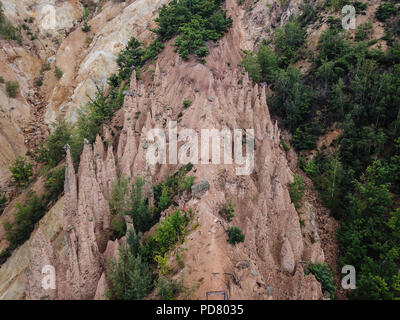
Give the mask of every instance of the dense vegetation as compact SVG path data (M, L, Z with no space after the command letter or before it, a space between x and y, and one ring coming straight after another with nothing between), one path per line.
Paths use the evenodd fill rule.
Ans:
M164 5L160 11L159 17L155 21L159 27L154 31L158 34L160 41L164 42L171 39L175 36L177 36L175 44L176 50L183 59L187 60L190 54L194 54L200 57L206 56L209 52L205 44L209 40L217 40L223 36L232 25L232 19L226 17L226 13L220 8L224 0L173 0L168 5Z
M300 156L300 165L317 187L324 202L340 222L338 237L341 253L339 268L347 264L355 266L357 273L357 289L349 293L350 297L358 299L374 298L379 299L400 298L399 281L400 249L399 226L400 144L399 132L400 124L400 71L399 10L393 10L395 1L385 1L378 8L375 14L378 20L385 21L386 34L383 38L389 46L386 51L370 47L378 41L371 38L371 22L360 25L356 33L355 40L351 40L341 26L341 21L332 17L328 19L329 28L320 37L316 54L308 53L304 46L304 26L314 21L319 12L303 6L303 12L298 19L292 19L276 33L274 40L275 50L271 49L268 42L261 45L257 54L249 53L243 63L253 80L270 84L275 93L267 102L274 113L281 117L285 126L293 135L291 143L299 153L316 148L316 141L334 122L344 133L333 142L331 150L322 150L311 160L307 161L305 157ZM310 70L305 74L293 65L300 59L309 59L312 63ZM342 0L339 5L334 1L326 3L335 8L351 2ZM367 8L365 3L355 8L361 12Z
M229 227L227 231L228 235L228 240L227 240L230 244L234 245L237 243L244 242L245 238L245 236L242 232L238 227Z
M235 216L234 214L236 205L235 202L234 204L232 199L228 199L226 203L224 203L219 211L219 214L223 217L230 223Z
M0 196L0 216L2 215L3 211L5 208L7 204L7 200L8 201L6 197L7 196L2 195L4 196Z
M145 184L143 178L137 177L129 189L128 182L126 178L119 178L115 184L110 199L110 204L113 217L119 217L120 224L114 234L121 236L125 235L126 228L123 216L131 217L136 231L129 230L127 238L127 247L120 247L120 259L113 262L112 267L108 273L108 278L112 285L109 294L109 298L128 300L145 298L156 285L157 296L162 299L172 299L184 289L183 282L172 279L172 272L168 262L171 251L176 245L181 244L188 231L188 226L193 216L193 211L181 212L176 210L159 223L154 234L144 237L143 234L159 222L161 212L167 209L174 204L174 199L181 196L185 191L189 191L193 181L193 176L186 176L193 166L189 165L180 168L174 175L168 177L165 182L153 187L154 202L152 206L143 189ZM157 282L157 269L161 276ZM175 253L178 260L179 254Z
M304 197L305 188L305 184L301 176L296 174L294 176L294 182L290 184L289 185L289 191L292 203L293 203L296 209L299 209L301 206L303 197Z
M55 201L57 201L64 190L65 167L63 166L48 172L45 179L45 193L41 196L36 195L33 191L29 191L25 200L24 203L17 203L16 206L17 211L13 222L5 221L3 225L6 232L6 238L9 243L7 248L0 252L0 265L4 263L11 254L12 251L28 240L36 224L46 213ZM24 158L18 158L14 165L21 166L19 170L23 167L29 166ZM0 200L0 209L2 209L1 204L8 200L2 197ZM25 183L30 180L24 179Z
M42 199L40 199L36 194L31 194L25 206L18 204L16 206L18 211L17 212L13 223L6 222L4 225L6 232L6 238L10 244L10 249L13 249L22 244L28 239L30 235L34 228L35 223L41 219L46 211L46 206Z
M25 186L28 184L33 174L33 164L29 162L26 158L22 157L17 157L9 168L9 169L11 173L11 177L13 181L18 187Z
M315 263L309 262L308 269L305 273L308 274L310 273L314 275L317 280L321 283L321 287L323 292L328 292L330 296L331 299L334 299L334 295L336 288L333 281L333 273L331 269L327 264L319 263Z
M182 167L175 173L167 178L166 181L154 186L151 194L154 199L153 204L149 204L149 192L145 192L144 188L145 184L145 180L141 177L137 177L130 187L127 178L121 176L115 183L109 201L113 218L112 223L114 227L114 232L116 236L124 236L126 228L123 216L128 216L132 221L137 232L143 233L148 231L159 221L161 213L172 205L175 205L174 199L181 196L185 191L190 192L194 179L194 175L188 175L192 168L192 163Z
M47 201L53 201L58 199L60 195L64 192L65 170L65 165L50 171L47 175L47 179L45 183L45 187L47 191L46 197Z
M112 288L108 294L110 299L121 300L136 300L143 299L149 292L152 288L153 274L148 264L142 260L139 254L135 256L125 247L121 246L119 250L119 258L118 262L113 262L112 268L108 273L108 279L112 284Z

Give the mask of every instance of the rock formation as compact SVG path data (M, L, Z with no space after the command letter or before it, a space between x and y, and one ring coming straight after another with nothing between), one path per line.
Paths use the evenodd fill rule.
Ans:
M123 122L115 155L111 143L105 151L103 140L99 135L93 146L86 143L80 160L79 169L76 174L67 146L65 191L62 214L58 223L62 225L58 233L49 236L42 224L36 229L28 243L17 251L28 250L26 282L23 289L21 282L0 283L0 297L8 297L12 294L6 287L18 286L12 296L21 298L21 293L26 292L27 299L104 299L107 286L105 272L107 261L118 256L118 241L109 241L110 213L107 199L117 178L116 159L122 174L132 179L137 176L143 176L149 186L165 178L167 174L176 169L178 165L151 165L146 159L146 152L153 143L146 134L153 128L167 130L167 151L173 142L168 137L169 123L177 121L176 130L191 129L200 134L202 129L253 129L255 141L254 169L250 175L236 175L243 164L204 164L204 158L194 163L196 184L208 185L185 205L197 211L196 218L200 226L188 236L184 261L188 287L203 277L203 282L193 295L192 299L204 299L207 291L225 290L231 299L270 299L309 299L322 299L320 285L313 276L304 274L302 261L310 256L320 260L322 250L319 243L312 244L302 233L298 214L290 199L288 184L293 181L293 173L280 144L280 130L276 122L271 119L267 104L265 86L252 85L247 75L237 70L243 56L241 49L249 46L249 39L242 36L249 23L235 0L226 0L225 8L233 19L233 28L211 48L204 65L194 60L183 62L168 43L154 68L154 80L146 73L139 82L133 72L129 94L125 93L125 102L121 111ZM226 241L226 224L218 213L218 205L233 197L237 205L232 225L240 227L246 236L244 243L233 246ZM133 3L116 19L115 28L133 15L143 15L138 6L143 3L149 12L159 7L163 2L141 0ZM44 264L54 265L57 273L57 289L49 293L44 292L40 284ZM69 108L77 104L75 100L86 80L80 75L82 81L75 90ZM1 279L17 258L13 256L0 270ZM116 29L110 25L97 40L104 36L113 37ZM79 70L90 68L95 58L88 56ZM189 108L183 110L182 103L185 99L193 101ZM120 36L128 38L125 30ZM49 219L50 213L43 219Z

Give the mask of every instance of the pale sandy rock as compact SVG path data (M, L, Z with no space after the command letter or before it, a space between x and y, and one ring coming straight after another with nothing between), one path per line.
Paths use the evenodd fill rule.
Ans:
M150 30L154 25L153 20L158 9L164 4L168 2L167 0L138 0L123 8L122 12L109 21L106 20L102 26L95 35L90 47L84 55L83 59L79 59L77 62L71 61L71 51L76 51L75 55L79 55L79 48L74 49L76 42L68 41L57 54L57 61L62 60L69 61L76 64L77 72L72 68L71 78L76 80L68 83L68 88L61 83L59 88L56 88L47 108L46 121L49 123L55 119L60 109L65 114L69 120L76 121L76 108L83 105L88 101L88 96L93 97L96 92L96 85L100 86L105 85L109 76L117 70L116 60L119 53L126 45L132 36L148 44L154 36ZM71 98L61 101L57 98L62 90L66 90ZM71 39L75 37L74 33L83 33L78 29L70 35ZM82 46L84 45L85 37L81 37ZM106 14L100 11L99 16Z
M281 250L280 255L281 260L280 261L282 269L287 272L292 274L294 270L295 266L295 259L291 245L288 239L286 237L283 241Z
M40 60L33 54L24 48L4 40L0 40L0 73L5 81L14 81L19 83L19 92L15 98L9 98L6 92L5 84L0 84L0 143L1 147L0 152L0 186L4 186L10 175L8 169L9 166L16 157L24 155L26 152L24 137L24 129L28 123L30 118L30 101L32 94L30 87L32 84L34 76L41 67Z
M79 1L72 0L68 1L42 0L2 0L4 12L5 16L15 23L16 22L22 23L24 19L34 18L34 24L39 30L42 35L48 35L46 34L57 35L64 30L64 32L72 27L77 20L81 17L83 7Z

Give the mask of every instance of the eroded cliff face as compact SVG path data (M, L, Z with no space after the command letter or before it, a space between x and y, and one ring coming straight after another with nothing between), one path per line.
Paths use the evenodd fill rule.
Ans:
M177 165L151 165L146 159L146 152L153 142L148 140L146 134L153 128L165 129L168 136L169 123L177 120L176 130L193 129L200 135L201 129L254 129L255 143L254 171L249 175L237 175L238 164L194 164L196 183L207 181L210 186L207 192L179 205L181 209L194 208L199 227L187 236L187 240L182 246L187 249L183 257L185 282L188 287L199 284L191 299L205 299L206 291L225 290L230 299L323 299L320 285L313 276L304 274L303 265L309 260L322 262L325 258L323 239L334 235L327 232L321 233L317 221L327 224L333 223L309 198L302 209L307 215L304 228L300 227L300 218L290 199L288 184L292 182L295 168L280 145L281 133L276 122L271 119L266 101L266 87L252 84L238 66L243 58L241 48L252 49L253 37L264 36L265 28L250 32L252 23L260 25L262 15L255 9L253 17L239 7L236 0L227 0L224 7L233 20L233 25L227 35L214 44L210 44L210 53L204 65L195 60L183 63L169 42L154 66L137 81L136 74L132 76L130 92L126 95L124 104L114 121L123 127L114 145L109 143L106 151L103 141L110 140L110 128L103 128L102 137L98 137L93 145L85 144L78 172L74 170L68 148L64 199L58 203L57 215L54 207L36 228L29 241L14 254L0 270L0 297L4 298L53 299L104 299L107 286L105 270L108 260L118 257L118 241L109 241L110 213L107 199L117 175L116 163L123 174L131 179L142 175L148 184L157 184L176 169ZM246 236L244 243L233 246L227 242L227 223L218 213L221 204L232 198L237 204L235 215L231 225L240 227ZM57 285L55 290L44 290L41 285L43 277L42 270L44 265L52 265L56 268ZM111 37L119 28L111 26L104 33ZM182 100L192 100L191 106L185 110L182 105ZM126 19L137 13L133 3ZM87 58L79 70L87 68L92 60ZM141 28L145 21L133 25L133 31ZM17 261L23 261L17 271L12 269ZM49 232L50 217L57 220ZM88 77L81 76L81 82L90 81ZM145 4L149 6L154 2L142 0ZM99 53L100 62L106 56ZM309 234L316 240L311 243ZM123 20L123 14L115 20Z
M15 41L0 40L0 73L5 81L15 81L19 83L19 92L15 98L8 97L4 85L0 85L0 141L2 147L0 151L0 185L5 188L9 176L8 167L15 157L25 154L28 148L42 141L48 133L47 126L39 121L42 114L41 110L45 107L43 93L35 85L35 79L40 76L40 71L45 63L47 58L52 56L58 49L58 43L62 42L67 33L82 14L82 7L79 1L49 1L27 0L22 1L4 0L2 6L4 16L16 26L27 25L31 34L37 38L32 41L26 31L22 31L22 46ZM29 19L32 19L31 23L24 23Z
M0 40L0 73L6 81L17 81L21 87L16 98L8 98L4 85L0 84L0 141L3 146L0 151L0 186L6 186L9 179L8 167L17 156L24 155L27 150L31 150L47 136L50 130L49 125L59 117L65 117L73 122L76 120L76 111L88 101L96 92L96 86L104 86L109 76L117 70L116 58L132 36L147 44L151 41L153 22L158 10L168 0L106 1L96 0L94 8L89 17L90 32L86 33L82 31L82 20L83 4L77 0L62 1L26 0L22 1L7 0L2 1L4 14L15 26L27 25L30 32L37 38L33 40L23 31L23 46L14 41ZM56 66L64 73L58 81L53 72ZM38 87L34 81L42 77L43 85ZM42 71L47 63L51 70ZM33 19L28 24L27 19Z

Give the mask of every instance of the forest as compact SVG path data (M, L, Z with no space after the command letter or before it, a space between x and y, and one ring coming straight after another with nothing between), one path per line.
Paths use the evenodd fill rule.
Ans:
M400 211L399 206L400 184L400 12L394 5L397 1L386 1L377 8L374 18L385 23L384 39L389 47L384 51L375 46L377 39L372 39L372 21L358 26L353 40L342 27L341 20L332 16L327 19L329 27L320 37L315 56L305 49L307 37L306 27L317 20L320 14L327 7L315 7L307 2L301 6L302 12L298 18L292 17L287 24L275 31L274 40L262 44L256 53L248 52L242 64L255 82L266 82L275 93L267 102L273 113L281 118L284 126L292 133L291 144L298 153L300 166L313 181L325 205L331 210L331 214L340 222L337 238L340 246L339 271L343 265L354 265L357 272L357 289L349 292L349 299L391 299L400 298ZM344 132L333 143L330 148L324 148L312 159L306 158L307 150L316 149L316 142L333 123ZM293 65L297 62L306 59L312 60L312 67L305 73ZM367 8L365 4L356 8L360 13ZM342 1L342 5L355 3L348 1Z

